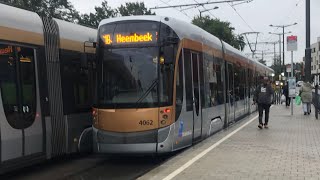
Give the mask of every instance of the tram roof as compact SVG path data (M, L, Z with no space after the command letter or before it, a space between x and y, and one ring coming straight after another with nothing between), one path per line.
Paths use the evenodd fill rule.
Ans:
M0 21L0 27L4 27L16 29L43 34L42 23L42 21L40 17L36 13L22 9L3 4L0 3L0 12L1 16Z
M54 18L54 19L57 23L59 27L59 30L60 38L67 39L75 41L83 42L88 41L92 42L96 42L97 32L97 31L98 30L87 27L72 23L58 19Z

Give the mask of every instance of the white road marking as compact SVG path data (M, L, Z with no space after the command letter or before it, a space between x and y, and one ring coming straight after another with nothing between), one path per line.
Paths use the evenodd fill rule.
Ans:
M177 169L173 172L164 178L162 179L165 180L170 180L172 179L180 173L190 166L205 155L213 149L215 148L223 142L235 134L249 124L253 121L258 117L258 115L256 116L244 124L240 127L229 134L211 146L193 158L179 168Z

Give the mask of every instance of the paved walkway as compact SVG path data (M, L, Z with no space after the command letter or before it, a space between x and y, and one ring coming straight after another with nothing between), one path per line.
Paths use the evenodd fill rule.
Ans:
M210 180L223 179L258 179L256 180L267 179L273 180L282 179L310 179L320 180L320 120L315 120L313 111L308 117L303 115L301 106L294 107L294 115L290 116L290 108L287 108L283 105L274 105L271 110L270 115L269 129L258 130L258 124L257 115L256 113L230 128L221 132L190 148L143 176L139 179L179 179L183 180L187 179L198 180L206 179ZM242 126L244 127L228 139L225 137ZM256 118L250 123L249 123L252 118ZM221 140L227 139L221 143ZM213 145L218 142L217 146ZM212 150L208 150L211 146Z

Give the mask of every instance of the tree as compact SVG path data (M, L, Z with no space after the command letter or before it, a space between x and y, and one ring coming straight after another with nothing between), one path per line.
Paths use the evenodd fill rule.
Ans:
M75 22L76 20L79 16L79 12L76 11L71 3L67 0L2 0L0 1L9 5L24 9L38 13L41 16L56 18L64 20L71 22Z
M203 29L213 35L221 39L232 46L242 51L243 51L244 48L246 44L244 40L244 37L240 35L235 35L234 30L236 29L235 28L231 26L231 23L226 21L222 21L218 19L213 19L208 16L202 17L197 16L199 17L195 17L192 21L193 24Z
M89 26L97 28L99 24L102 20L110 17L114 17L117 15L117 11L111 8L108 4L106 0L104 0L101 5L101 7L96 6L95 9L95 13L85 14L81 15L78 19L78 23L80 24Z
M122 5L116 9L112 9L108 4L106 0L104 0L101 5L102 6L97 7L96 5L95 9L95 13L86 14L82 14L78 19L79 24L81 24L97 28L100 22L104 19L112 17L121 16L142 15L153 15L156 13L153 13L145 7L145 5L143 2L139 3L138 2L134 3L126 3L124 7L124 5Z
M145 6L144 2L138 2L132 3L134 2L129 2L125 4L125 5L126 6L122 5L118 8L118 12L119 12L121 16L125 16L138 15L155 15L155 13L152 13L150 9L149 11Z

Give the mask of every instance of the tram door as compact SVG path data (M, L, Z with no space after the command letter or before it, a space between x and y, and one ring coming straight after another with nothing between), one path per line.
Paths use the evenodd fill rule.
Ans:
M193 140L195 140L195 141L199 138L201 138L202 132L202 111L201 102L200 80L199 61L199 54L197 53L191 53L191 71L192 79L193 107Z
M8 45L0 44L0 49L6 49L4 54L0 55L0 121L1 143L0 147L1 155L1 161L13 160L24 157L43 153L43 128L41 118L39 98L38 85L36 82L36 67L35 69L36 50L32 48Z
M227 65L227 99L227 104L228 120L228 124L234 121L235 119L235 108L234 87L234 74L233 65L229 63Z

